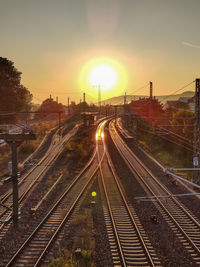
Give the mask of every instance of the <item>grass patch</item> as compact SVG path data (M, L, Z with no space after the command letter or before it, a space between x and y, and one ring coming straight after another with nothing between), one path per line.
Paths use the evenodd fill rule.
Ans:
M175 144L169 141L162 138L158 135L153 134L145 132L144 133L141 129L140 132L136 135L138 136L138 140L143 149L151 154L159 161L163 163L166 167L173 168L189 168L193 167L192 160L192 156L193 158L192 152L187 150L186 149ZM190 180L188 181L196 182L196 179L191 171L184 171L177 173L177 174L184 178Z
M2 154L0 154L0 169L1 175L6 174L4 173L8 172L8 162L11 161L11 152L9 151L7 152L6 152Z
M82 167L91 154L93 148L93 144L91 140L87 137L81 138L83 137L76 136L72 138L71 138L69 142L66 145L60 157L60 163L63 165L69 164L75 162L76 162L76 166L81 167Z
M66 249L65 251L61 253L59 257L53 260L52 261L48 266L49 267L93 267L95 266L93 262L91 252L87 251L88 250L83 250L72 253L68 250Z
M52 260L48 267L60 267L64 266L71 267L94 267L95 265L93 259L93 254L95 246L95 242L92 234L93 228L93 220L92 213L91 209L87 208L83 208L85 209L81 209L82 213L76 216L72 221L73 232L74 232L72 249L71 250L67 249L61 250L61 248L59 248L59 254L58 258Z

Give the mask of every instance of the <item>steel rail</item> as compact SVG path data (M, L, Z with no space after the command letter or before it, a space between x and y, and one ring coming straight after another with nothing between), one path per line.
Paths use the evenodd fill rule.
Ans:
M123 145L123 146L137 162L148 174L159 187L165 192L169 195L171 200L178 206L178 208L182 210L196 226L199 229L200 226L197 220L181 205L179 201L172 196L170 196L172 194L156 179L156 178L146 167L130 149L125 143L119 136L115 127L113 127L115 133L118 137L118 138ZM131 162L125 154L119 147L115 139L114 141L114 136L111 132L111 137L114 143L120 154L126 163L133 173L137 175L137 176L143 183L144 187L148 189L148 191L156 197L156 195L150 187L137 170L133 167ZM192 246L196 252L198 252L200 256L200 250L198 247L185 231L181 226L179 222L174 218L170 212L173 212L168 210L160 200L159 198L156 198L158 203L170 218L177 227L179 230L186 238ZM155 201L154 204L156 205Z
M103 177L102 167L100 163L100 157L98 147L97 145L97 153L99 164L99 168L102 179L102 181L104 189L105 194L108 207L109 212L111 219L115 234L115 236L117 240L118 247L120 252L121 258L122 261L124 266L126 266L126 264L123 254L122 248L120 242L120 241L117 230L114 219L112 212L112 211L109 200L105 185ZM105 144L103 141L104 151L104 155L106 151L105 147Z
M135 220L129 207L117 177L107 149L104 139L103 140L104 151L105 151L109 169L110 169L115 183L117 187L117 191L118 191L123 204L128 215L131 220L133 228L139 241L139 245L142 245L144 252L143 252L148 262L148 266L155 266L154 261L153 263L152 256L157 259L156 260L158 265L158 261L153 250L151 245L151 250L154 255L151 256L146 245L142 236ZM105 196L111 220L113 227L118 248L119 248L120 256L123 266L129 266L128 260L128 258L130 262L130 257L127 258L127 255L123 254L125 253L125 249L120 243L124 240L120 240L120 231L118 228L116 219L114 217L113 210L109 195L105 181L103 168L101 163L100 167L101 179L103 186ZM100 156L98 150L97 149L97 154L99 158ZM144 264L144 260L142 257L141 261L142 261L142 259ZM134 258L131 260L135 260ZM138 248L137 246L136 251Z
M87 164L75 178L68 188L65 191L57 201L48 213L39 224L31 234L20 247L17 251L9 261L6 266L12 266L16 260L20 253L23 253L23 249L25 249L35 236L40 229L48 220L52 214L56 209L64 198L66 197L73 187L77 184L80 179L91 166L95 159L96 153L96 148L92 156ZM57 228L55 232L48 241L40 255L37 259L33 266L36 267L37 265L38 267L41 262L47 251L56 237L58 233L64 224L71 214L74 208L80 199L85 190L92 180L99 168L99 164L97 164L97 165L90 176L90 177L81 190L81 191L73 202L73 203ZM102 160L104 156L105 155L103 155Z
M52 138L51 144L50 145L44 156L40 159L39 163L38 163L34 166L26 173L25 174L21 180L20 178L18 185L21 185L26 179L38 166L39 165L47 158L48 154L52 147L52 144L56 135L57 135L57 131L56 131ZM9 191L8 189L8 193L7 191L2 197L1 195L0 202L2 203L7 200L7 199L11 194L12 196L12 189L10 189ZM31 155L32 155L36 152L34 151Z
M124 257L120 241L115 222L112 212L111 206L110 204L108 195L106 189L105 183L103 177L102 167L100 165L100 172L102 179L102 180L104 191L106 198L107 203L109 212L111 219L115 234L115 237L117 240L118 247L120 252L121 258L123 265L123 266L127 266L126 264L125 257ZM98 157L99 159L99 155L98 153Z
M198 221L192 216L189 213L176 198L173 197L170 192L162 183L157 180L157 179L152 173L142 162L132 151L120 137L119 137L124 146L134 158L140 165L153 179L161 188L163 191L167 192L168 195L171 196L172 199L182 208L184 212L186 212L188 216L191 216L191 218L198 227L200 227L200 225ZM117 132L116 130L115 128L115 132Z
M20 195L19 199L19 203L22 203L23 200L29 192L33 187L35 183L39 180L49 167L48 165L50 165L59 155L62 150L62 145L66 142L66 138L68 142L72 136L71 136L68 138L67 138L69 134L67 134L60 143L56 144L56 148L58 149L57 154L50 158L47 165L45 166L44 167L36 177L31 181ZM25 179L27 179L30 174L49 156L50 151L52 151L52 149L48 149L47 153L45 155L35 167L23 178L23 183L20 183L20 186L24 185ZM8 214L8 210L9 209L5 210L1 213L0 217L5 216L7 212ZM9 213L7 216L6 220L9 219L12 213ZM11 193L4 201L5 202L11 196L12 192ZM3 223L0 227L0 231L3 229L4 225ZM12 207L12 204L11 204L7 207L10 208ZM55 146L52 146L53 149L55 149ZM52 138L52 142L54 141ZM72 130L74 130L73 128Z
M144 240L141 234L137 225L130 209L127 201L125 195L124 195L120 184L117 176L115 172L114 167L107 149L106 147L106 153L108 160L109 165L114 177L118 188L124 203L130 217L134 226L135 227L140 240L144 248L146 254L148 258L151 265L151 266L155 266L151 256L146 245Z

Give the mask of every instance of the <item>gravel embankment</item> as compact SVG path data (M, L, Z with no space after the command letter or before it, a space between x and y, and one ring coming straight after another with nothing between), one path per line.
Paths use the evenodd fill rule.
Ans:
M123 186L127 194L127 196L133 206L152 244L156 251L157 255L160 259L163 266L195 266L187 252L183 247L181 243L169 227L168 225L162 217L160 213L156 208L152 201L141 201L139 202L133 198L138 196L142 196L146 195L146 194L140 184L128 168L119 154L112 141L108 133L104 139L107 140L109 152L110 152L112 160L115 166L118 166L116 170ZM156 168L150 160L147 160L145 156L133 145L132 149L136 152L138 156L152 171L156 176L163 178L163 175L160 170ZM172 183L165 178L161 181L165 180L174 191L172 192L183 192L181 188L174 187ZM153 224L150 220L150 215L157 215L159 219L159 224Z

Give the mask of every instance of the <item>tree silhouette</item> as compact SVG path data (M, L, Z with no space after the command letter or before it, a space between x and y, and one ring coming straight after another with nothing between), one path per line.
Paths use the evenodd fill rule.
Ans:
M36 112L35 118L38 119L46 118L49 119L57 119L58 115L57 113L60 112L62 112L62 115L64 115L64 108L62 104L60 103L58 103L51 98L47 98L49 99L44 100L38 110L37 109L38 115Z
M26 104L30 103L32 96L28 90L27 88L22 85L21 84L21 75L22 73L17 70L14 66L14 63L6 58L4 58L0 57L0 108L0 112L18 112L25 111ZM7 123L16 121L17 117L17 115L3 115L5 116L0 116L0 123Z
M132 101L129 105L129 110L132 111L138 116L143 119L147 122L150 122L154 124L155 125L161 123L162 121L161 117L164 115L163 105L155 98L141 98L141 99L134 101Z

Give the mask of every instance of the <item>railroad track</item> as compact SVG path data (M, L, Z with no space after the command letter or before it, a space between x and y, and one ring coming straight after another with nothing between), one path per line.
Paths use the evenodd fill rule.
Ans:
M52 139L51 143L47 151L44 156L40 159L40 161L36 163L32 163L33 165L33 167L26 173L25 174L22 178L20 178L18 185L20 185L26 180L27 176L28 176L36 169L38 165L42 164L42 162L46 159L48 154L51 150L52 148L52 144L55 143L55 139L57 138L56 136L58 132L58 130L57 130L54 135ZM3 203L12 193L12 189L9 189L7 192L0 196L0 203ZM30 159L32 156L33 155L34 155L36 151L35 151L22 163L24 164L29 163L27 164L31 164ZM40 148L40 145L39 146Z
M45 217L33 231L26 239L25 241L15 253L13 257L9 261L5 260L3 267L4 266L39 266L46 255L47 251L50 247L55 241L59 232L60 232L62 228L69 219L74 209L81 199L81 197L94 177L98 169L102 159L98 162L96 155L97 146L92 157L88 163L83 169L80 173L73 181L54 205ZM103 153L102 157L103 159L104 155Z
M98 146L98 152L99 162L102 157L102 153L106 154L100 165L100 184L102 183L101 190L104 196L104 203L103 208L110 246L114 266L161 266L160 262L139 220L139 219L130 203L126 199L126 198L115 171L109 155L106 148L104 140L103 139L98 141L101 145Z
M200 224L198 219L188 209L174 197L171 194L167 188L159 182L156 178L151 172L139 159L130 149L118 134L113 122L112 122L109 127L111 137L114 143L120 154L138 181L141 185L148 196L153 196L157 200L153 202L164 218L168 224L171 229L175 234L182 244L195 264L200 265ZM167 201L163 201L162 198L156 196L168 196Z
M49 148L44 156L41 160L22 177L23 178L19 180L19 209L20 209L23 201L30 191L33 190L34 186L43 176L47 171L52 163L59 155L63 148L63 146L76 132L78 127L77 127L73 129L65 136L65 137L60 140L57 139L59 138L56 134L54 137ZM0 199L0 203L4 205L0 205L0 218L1 222L8 221L12 214L11 210L12 206L12 190L9 190L8 192L3 195ZM6 232L9 228L10 224L6 225L3 222L0 226L0 241Z

